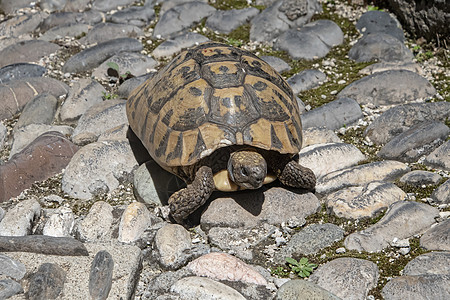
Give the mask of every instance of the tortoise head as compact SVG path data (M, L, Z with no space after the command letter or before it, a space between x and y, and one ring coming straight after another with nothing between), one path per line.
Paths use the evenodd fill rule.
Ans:
M262 186L265 178L267 174L267 164L263 156L256 151L246 150L242 150L231 153L228 163L227 170L228 168L228 174L231 180L237 185L244 188L249 189L256 189Z

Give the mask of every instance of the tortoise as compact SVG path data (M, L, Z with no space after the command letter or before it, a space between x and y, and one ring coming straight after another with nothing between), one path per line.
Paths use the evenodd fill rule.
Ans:
M193 212L205 203L214 190L225 191L234 191L246 189L256 189L277 179L286 186L314 190L316 180L313 171L298 164L298 156L302 143L302 128L298 104L288 83L268 64L250 52L224 44L213 42L207 42L182 52L155 75L139 86L130 94L126 107L130 128L142 142L152 158L162 167L185 181L188 186L171 195L168 201L171 215L176 222L181 223Z

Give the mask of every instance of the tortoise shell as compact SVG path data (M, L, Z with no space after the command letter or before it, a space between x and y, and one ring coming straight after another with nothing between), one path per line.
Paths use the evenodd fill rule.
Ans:
M234 145L247 145L284 154L296 154L300 151L302 141L300 116L297 102L289 85L271 66L250 52L223 44L208 42L184 51L154 76L132 92L127 103L127 115L131 128L141 140L154 160L166 169L193 165L219 148Z

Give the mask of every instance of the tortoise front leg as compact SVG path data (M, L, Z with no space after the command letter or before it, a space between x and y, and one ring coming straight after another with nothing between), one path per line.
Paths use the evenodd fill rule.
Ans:
M282 184L292 187L298 188L302 188L310 190L314 190L316 183L316 179L315 175L311 169L301 166L296 160L291 160L285 165L283 169L278 170L277 175L278 173L278 178Z
M187 185L187 187L172 194L168 201L170 209L170 213L176 222L181 224L186 218L198 208L203 205L213 192L215 187L211 167L203 166L197 170L195 178L191 184Z

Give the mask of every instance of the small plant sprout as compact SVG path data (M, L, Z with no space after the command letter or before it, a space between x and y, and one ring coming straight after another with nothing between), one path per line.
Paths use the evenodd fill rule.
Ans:
M302 258L298 261L292 258L288 257L287 256L286 261L293 272L297 274L299 276L303 278L309 277L310 275L317 266L316 264L308 263L308 259L304 257Z

